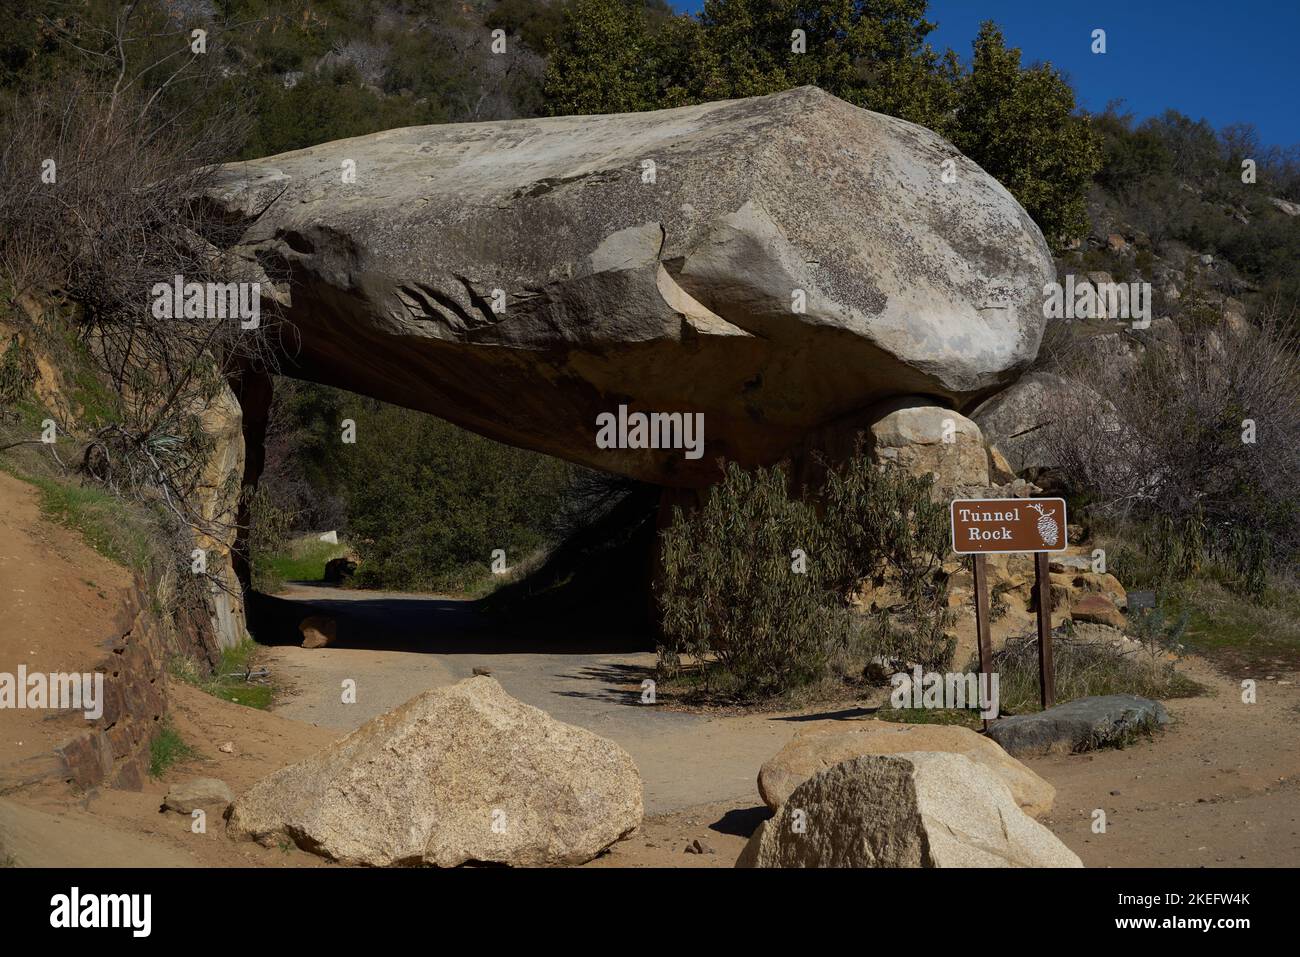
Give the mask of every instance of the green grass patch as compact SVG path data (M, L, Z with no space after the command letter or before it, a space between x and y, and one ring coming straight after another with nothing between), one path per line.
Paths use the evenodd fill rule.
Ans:
M1188 623L1182 640L1187 649L1210 660L1227 673L1242 676L1257 676L1267 673L1300 670L1300 589L1278 586L1270 587L1259 600L1236 594L1214 581L1196 580L1164 602L1170 614L1186 614Z
M176 763L194 757L196 750L184 742L169 720L165 718L150 743L150 777L159 778Z
M321 541L314 535L306 535L288 542L284 548L266 555L263 560L264 577L281 583L291 581L319 581L323 579L325 566L332 559L347 556L349 549L345 543L333 544Z
M175 657L170 661L169 670L173 676L211 695L233 703L261 710L268 710L274 699L274 687L270 683L257 680L247 680L243 677L255 668L255 657L259 647L253 640L246 640L233 648L224 649L219 663L211 676L202 675L191 658Z
M91 547L110 560L136 571L148 569L151 553L150 530L144 517L133 507L101 488L39 476L32 476L25 479L37 487L40 493L40 507L46 518L79 531Z
M270 685L261 685L238 682L230 682L217 684L211 688L209 693L232 703L261 710L268 710L273 700L274 691Z
M955 725L977 730L982 729L982 720L978 711L969 709L945 708L905 708L881 707L874 714L875 719L888 722L912 724Z

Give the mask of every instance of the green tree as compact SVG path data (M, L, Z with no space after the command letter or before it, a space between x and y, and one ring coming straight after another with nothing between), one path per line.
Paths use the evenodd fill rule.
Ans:
M690 19L656 17L654 26L643 5L633 0L576 0L566 11L564 23L550 43L550 56L542 84L548 111L553 115L589 114L644 111L688 103L686 88L690 81L691 56L697 45L698 27Z
M1066 239L1086 229L1086 191L1101 162L1099 140L1084 118L1076 116L1073 89L1049 63L1021 70L1019 49L1007 47L1000 29L990 21L983 24L974 43L972 70L962 81L952 139L956 145L1008 188L1034 219L1055 249Z
M740 699L767 697L822 678L831 656L849 640L849 617L837 604L830 588L834 564L826 559L831 543L824 542L813 505L788 496L786 472L779 467L748 472L730 463L721 482L712 488L703 506L689 516L674 508L674 523L662 533L663 578L660 587L664 639L658 650L661 668L668 677L680 673L685 656L702 666L706 691ZM806 566L798 571L792 564L792 549L804 551Z
M858 106L898 116L942 131L953 105L953 81L958 67L954 56L940 57L925 41L936 25L924 19L928 0L707 0L701 18L705 32L707 57L703 65L708 71L701 85L708 98L760 95L802 85L815 85ZM803 52L794 51L796 29L802 31Z
M340 139L397 127L428 124L446 119L437 104L428 99L418 100L408 96L386 96L360 83L352 67L303 75L289 90L278 77L268 76L243 83L249 96L257 101L256 123L239 158L263 157Z

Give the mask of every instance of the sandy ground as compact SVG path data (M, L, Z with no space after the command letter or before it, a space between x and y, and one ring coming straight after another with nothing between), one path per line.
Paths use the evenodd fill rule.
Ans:
M341 647L310 651L286 644L265 648L261 656L281 691L271 713L230 704L175 681L170 684L176 728L198 753L137 793L100 788L78 794L56 784L0 796L0 863L43 866L330 866L295 848L266 848L227 839L220 821L196 835L188 818L158 811L169 783L199 776L220 777L238 794L266 774L326 746L331 740L429 687L445 686L484 666L517 698L617 741L631 753L644 779L647 815L643 828L588 866L731 867L752 830L765 816L754 781L759 766L799 730L870 719L871 700L805 713L727 716L685 714L641 703L641 686L653 659L618 640L538 640L502 634L461 603L431 596L360 595L316 589L295 589L291 614L325 610L340 617ZM1164 735L1124 750L1026 761L1058 789L1056 806L1044 822L1090 866L1292 866L1300 864L1300 692L1292 674L1260 681L1258 704L1241 704L1239 685L1194 659L1182 666L1211 689L1210 696L1167 702L1174 724ZM0 640L0 671L12 671L20 660L43 670L81 667L98 658L125 574L87 549L70 533L41 521L30 488L0 474L0 595L11 604ZM0 765L32 753L58 734L58 723L27 712L0 711ZM358 703L343 705L339 685L348 677L357 683ZM1106 812L1106 833L1091 830L1096 808Z
M15 675L22 664L31 672L83 672L104 656L130 575L92 550L78 533L42 519L37 489L0 471L0 610L0 672ZM72 735L83 718L37 710L0 708L0 764L49 751Z

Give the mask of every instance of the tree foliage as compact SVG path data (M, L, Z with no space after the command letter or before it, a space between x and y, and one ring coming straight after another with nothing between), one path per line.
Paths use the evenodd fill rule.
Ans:
M954 143L1006 186L1037 222L1050 243L1058 247L1063 239L1078 235L1087 227L1086 190L1101 161L1095 135L1084 118L1074 115L1074 93L1057 71L1047 64L1021 69L1019 49L1007 48L1000 30L991 22L984 23L975 41L971 71L960 82L959 102L953 134Z
M338 528L362 560L355 582L359 586L395 589L472 589L487 578L493 550L502 548L511 567L545 542L572 475L570 467L555 459L497 443L428 415L321 386L280 379L268 434L265 485L274 492L270 514L293 513L299 531ZM347 418L355 423L355 444L340 442L340 424Z
M927 0L707 0L699 20L681 17L652 20L639 4L622 0L575 0L555 38L543 89L553 114L596 113L658 109L688 103L767 94L811 84L856 105L924 125L944 135L1010 189L1055 246L1084 229L1086 190L1101 161L1097 139L1084 117L1076 115L1073 90L1050 64L1021 68L1019 50L1007 48L998 27L986 22L975 40L971 68L964 71L954 51L938 52L926 41L935 25L925 19Z

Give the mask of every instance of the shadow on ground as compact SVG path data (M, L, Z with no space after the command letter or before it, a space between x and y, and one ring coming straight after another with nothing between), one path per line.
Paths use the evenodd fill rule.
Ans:
M719 833L733 835L745 838L749 838L762 822L772 817L772 811L764 805L754 807L739 808L726 812L719 820L709 825L709 829Z
M643 631L587 626L569 629L553 624L525 627L517 621L508 622L485 613L478 602L448 598L344 590L313 583L295 583L288 597L249 593L246 603L249 631L260 645L301 645L300 623L310 615L325 615L336 620L337 640L333 647L444 654L613 654L653 650L653 641Z

